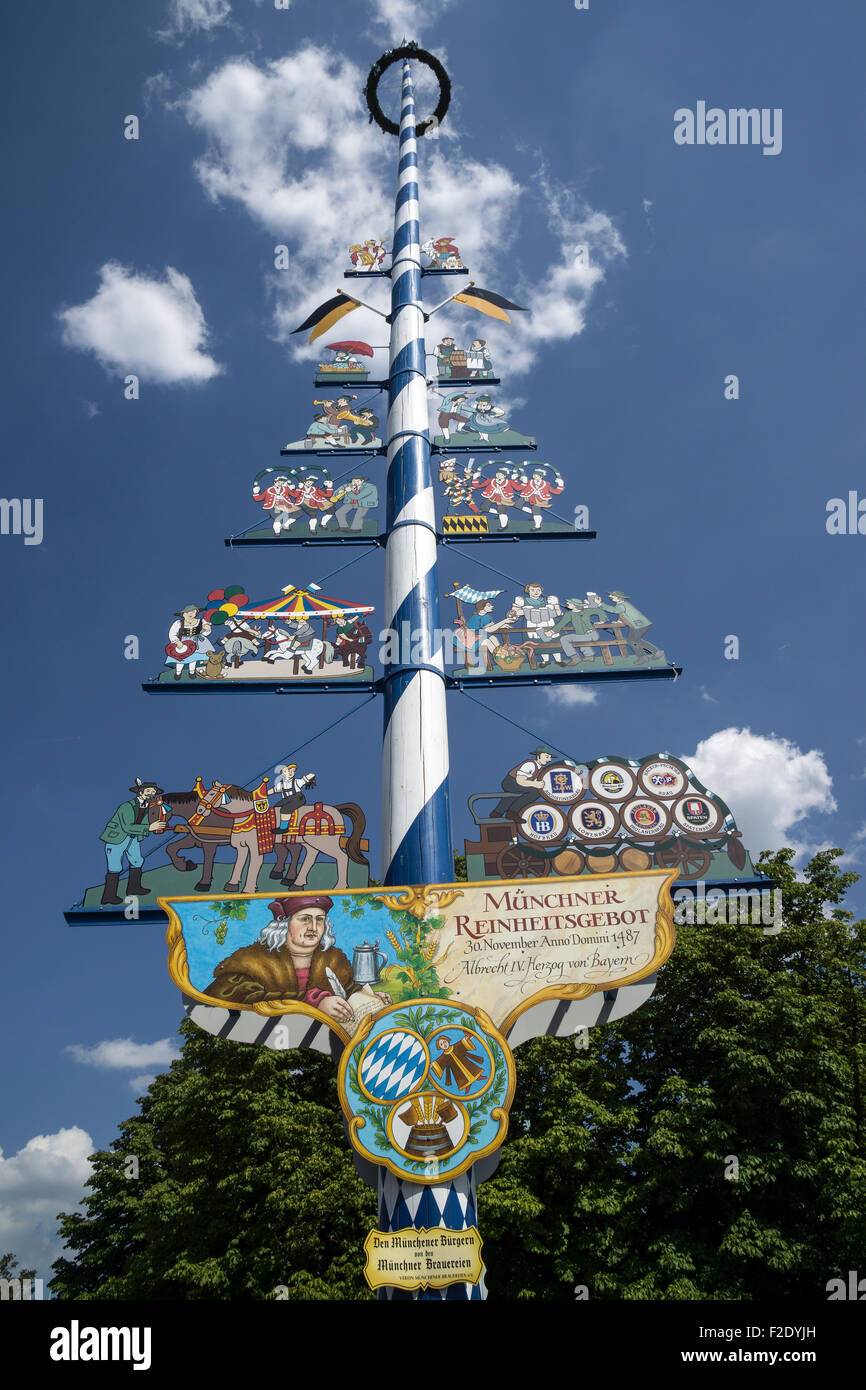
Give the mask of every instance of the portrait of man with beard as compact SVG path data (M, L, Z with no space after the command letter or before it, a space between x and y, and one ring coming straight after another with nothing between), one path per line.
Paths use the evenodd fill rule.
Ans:
M321 896L277 899L268 904L274 920L261 929L257 942L238 949L216 966L213 980L204 992L224 1006L232 1007L286 999L300 1001L311 1005L341 1025L352 1024L355 1014L347 999L362 988L355 980L349 960L336 945L332 924L327 914L334 907L331 897ZM392 1003L389 996L379 992L377 998L383 1006Z

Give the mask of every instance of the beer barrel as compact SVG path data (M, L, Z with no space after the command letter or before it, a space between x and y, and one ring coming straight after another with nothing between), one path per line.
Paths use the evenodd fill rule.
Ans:
M591 873L609 873L614 872L617 868L617 857L615 853L591 852L587 855L586 864Z
M572 849L567 849L560 852L553 860L554 867L557 873L563 876L580 874L584 868L585 858L579 851Z
M628 846L621 851L620 860L623 869L629 871L639 871L649 868L652 862L652 856L644 849L633 846Z

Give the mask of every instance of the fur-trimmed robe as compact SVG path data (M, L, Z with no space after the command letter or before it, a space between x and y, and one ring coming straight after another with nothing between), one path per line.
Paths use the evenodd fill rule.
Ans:
M300 990L291 954L285 945L271 951L264 943L257 942L240 948L216 966L214 979L204 992L225 1004L232 1006L284 999L303 999L307 991L316 988L333 995L333 988L326 974L326 967L333 971L349 996L361 986L356 983L348 959L338 947L317 948L310 959L309 975L303 996Z

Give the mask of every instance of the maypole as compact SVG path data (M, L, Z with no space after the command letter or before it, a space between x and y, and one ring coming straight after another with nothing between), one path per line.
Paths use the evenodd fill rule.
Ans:
M436 522L430 463L426 369L425 317L421 301L422 276L416 114L410 59L405 57L402 69L402 93L391 277L389 408L387 427L387 539L385 573L385 618L393 640L382 678L384 702L383 757L383 879L386 884L450 883L454 872L448 789L449 764L446 695L439 617ZM378 1183L380 1230L393 1232L407 1227L463 1230L476 1225L476 1196L473 1169L439 1186L414 1183L380 1168ZM391 1286L381 1291L382 1298L484 1298L483 1278L476 1284L460 1284L408 1294Z
M389 396L387 432L387 540L385 574L385 626L393 635L383 675L384 713L383 760L383 882L410 884L450 882L454 872L448 797L448 751L446 693L439 623L436 522L430 464L426 370L425 317L421 301L422 270L415 101L409 58L403 61L402 100L392 266Z
M364 811L353 802L305 801L315 774L291 761L308 737L276 769L242 784L225 779L174 794L139 778L102 832L107 875L66 917L71 922L150 920L167 923L168 967L194 1023L214 1035L257 1046L318 1048L338 1060L337 1090L360 1173L378 1188L379 1226L365 1240L367 1282L385 1299L480 1300L486 1296L475 1186L494 1172L515 1088L514 1047L536 1035L564 1036L625 1014L644 1003L674 944L672 883L680 867L703 875L724 843L732 869L749 867L728 808L666 753L635 761L607 756L586 764L531 747L506 775L489 816L476 817L480 840L466 842L468 877L453 883L446 691L570 681L674 679L680 672L646 636L652 621L623 591L612 589L559 598L533 573L519 578L479 561L511 586L504 614L493 609L506 591L454 583L447 625L466 665L447 674L437 575L438 544L594 537L554 513L565 480L551 463L499 459L503 452L533 453L538 441L515 430L484 387L499 383L483 338L461 349L447 333L436 348L440 435L429 437L426 324L451 301L508 324L521 306L474 281L424 313L423 277L467 273L451 236L421 240L417 141L447 113L451 82L437 57L409 42L383 55L370 71L365 94L372 119L399 142L391 265L380 237L350 247L351 277L391 278L390 314L339 290L296 328L314 342L357 308L374 312L390 325L387 425L353 393L314 401L315 419L279 451L297 466L257 472L252 497L270 520L247 543L283 546L385 544L385 627L380 678L367 660L373 605L293 582L267 601L252 601L240 586L206 590L173 614L158 676L143 687L162 694L375 692L383 696L383 882L368 884ZM336 362L319 364L316 385L382 391L361 363L374 346L342 339L326 343ZM387 457L385 535L367 516L379 506L379 488L353 464L347 482L314 460ZM435 116L417 122L411 63L428 66L440 84ZM376 94L383 74L397 63L403 75L400 124L385 117ZM142 840L168 832L167 865L143 871ZM186 879L196 862L178 855L183 847L202 852L201 880ZM448 507L437 530L434 472ZM501 884L492 920L486 882ZM316 862L320 854L333 862L331 882ZM216 861L222 845L235 861Z

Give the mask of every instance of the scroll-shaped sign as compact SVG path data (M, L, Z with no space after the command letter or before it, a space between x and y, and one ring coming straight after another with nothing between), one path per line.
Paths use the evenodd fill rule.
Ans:
M329 454L343 452L366 452L380 449L383 441L379 434L380 420L371 407L360 402L359 397L355 393L332 398L322 398L313 400L313 415L303 438L286 444L281 451L285 454L305 451Z
M440 431L434 438L434 445L440 450L463 452L474 448L533 449L537 448L536 439L513 430L505 409L495 404L490 392L480 392L473 388L460 388L454 391L439 392L440 404L437 418Z
M669 667L665 652L645 638L652 622L624 592L617 590L565 598L548 593L542 583L530 580L519 593L506 594L503 590L480 590L458 583L445 595L456 604L455 645L466 651L466 665L453 671L456 678L482 678L537 673L566 676L576 670L602 675L628 669Z
M511 878L517 875L568 877L586 871L612 873L658 869L677 870L681 879L729 882L736 879L754 879L755 869L729 806L716 794L704 786L685 761L657 752L634 761L609 755L582 762L559 756L542 746L527 750L502 777L500 792L475 793L469 801L478 835L465 841L468 874L474 879Z
M369 372L365 361L374 357L374 350L370 344L360 340L346 340L327 344L326 349L334 354L328 361L319 362L315 382L318 387L355 381L363 384L368 380Z
M357 803L343 800L334 805L318 790L315 769L291 763L277 768L273 780L263 776L256 786L244 787L228 781L195 779L193 786L169 792L155 780L136 779L127 799L119 802L100 831L93 832L104 857L105 882L86 889L80 907L108 909L122 907L131 895L143 906L155 905L159 896L173 894L243 893L305 886L317 890L366 886L369 880L365 813Z
M193 897L159 898L169 914L169 970L180 989L197 1002L263 1014L308 1013L350 1040L365 1017L391 1005L433 1000L482 1011L504 1036L524 1011L547 999L573 1000L633 982L652 974L669 957L674 941L670 885L677 871L650 870L609 876L588 875L549 883L531 880L353 891L320 895L249 896L240 901Z
M252 499L265 514L262 526L245 533L247 539L330 539L334 536L377 536L380 526L375 515L379 505L379 488L364 469L359 470L335 484L328 464L278 469L268 468L259 471L253 480Z
M451 454L439 459L439 479L443 510L442 531L443 535L486 536L525 534L573 533L573 524L556 510L565 488L565 481L557 468L547 463L528 460L516 463L470 457L467 462Z
M576 1001L646 979L668 959L675 942L670 886L676 871L611 876L589 875L548 884L532 880L462 884L234 898L160 897L168 916L169 972L188 1000L221 1010L255 1014L266 1020L299 1013L329 1028L343 1044L337 1084L352 1144L364 1158L420 1183L437 1183L463 1172L478 1158L496 1151L505 1136L515 1074L507 1034L525 1012L548 1000Z
M211 591L206 604L189 603L176 612L169 629L160 683L187 681L273 681L282 685L291 681L373 680L373 670L365 658L373 635L366 622L374 607L353 601L342 601L289 585L276 598L253 604L244 591L234 588Z
M376 1229L369 1233L364 1246L367 1257L365 1277L369 1286L374 1290L389 1285L409 1291L426 1287L441 1288L455 1282L477 1284L484 1271L481 1255L483 1243L477 1228L473 1226L458 1232L443 1227L417 1228L409 1226L397 1231L382 1232Z

